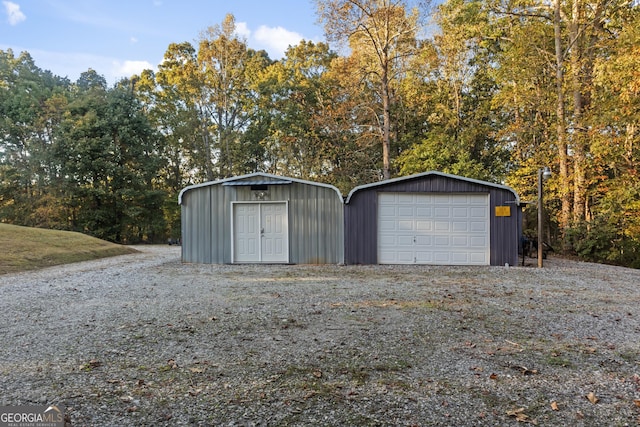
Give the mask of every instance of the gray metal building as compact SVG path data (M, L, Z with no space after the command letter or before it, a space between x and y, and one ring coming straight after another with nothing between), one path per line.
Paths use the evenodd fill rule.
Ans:
M360 186L350 192L345 202L345 264L427 264L450 265L518 265L518 248L521 231L521 212L518 194L513 189L497 184L436 172L427 172L419 174Z
M261 173L255 173L186 187L179 193L178 202L181 206L182 262L223 264L230 263L340 264L344 262L344 213L343 198L339 190L331 185Z

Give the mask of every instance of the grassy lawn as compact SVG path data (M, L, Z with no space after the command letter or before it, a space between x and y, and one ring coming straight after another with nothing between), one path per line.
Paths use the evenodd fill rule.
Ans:
M131 253L136 249L104 241L80 233L24 227L0 223L0 274L31 270L57 265Z

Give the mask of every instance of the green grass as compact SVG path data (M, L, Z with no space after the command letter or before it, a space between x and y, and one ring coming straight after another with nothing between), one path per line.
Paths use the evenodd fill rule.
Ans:
M24 227L0 223L0 274L4 274L38 269L51 266L132 253L137 251L132 248L108 242L79 233L73 232Z

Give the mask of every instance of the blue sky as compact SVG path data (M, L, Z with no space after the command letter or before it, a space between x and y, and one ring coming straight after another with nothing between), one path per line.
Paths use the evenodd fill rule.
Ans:
M272 59L280 59L288 45L294 45L303 40L324 41L323 29L317 24L314 3L309 0L78 0L0 0L0 50L12 49L15 55L28 50L38 67L75 81L82 72L92 68L105 77L111 86L122 77L128 77L146 68L156 69L170 43L187 41L195 45L200 33L208 27L221 23L228 12L235 16L239 32L246 38L249 47L266 50Z

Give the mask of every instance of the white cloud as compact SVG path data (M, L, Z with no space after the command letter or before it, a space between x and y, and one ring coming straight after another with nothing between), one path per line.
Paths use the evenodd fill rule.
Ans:
M131 44L135 44L138 43L139 40L135 37L131 36L133 37L130 37L130 42Z
M8 21L10 25L14 26L26 20L26 15L20 10L20 6L18 4L8 1L2 1L5 8L6 13L8 17Z
M264 47L272 58L273 59L278 59L283 58L288 47L296 45L304 38L298 33L290 31L282 27L269 27L262 25L256 31L253 37L257 45Z
M139 75L143 70L148 69L154 70L155 68L152 64L147 61L139 61L125 60L124 62L114 61L113 64L113 68L110 74L117 77L119 76L125 78L131 77L132 75L137 74Z
M248 39L251 35L251 31L248 27L246 22L237 22L235 27L235 31L236 35L242 38L246 38Z

